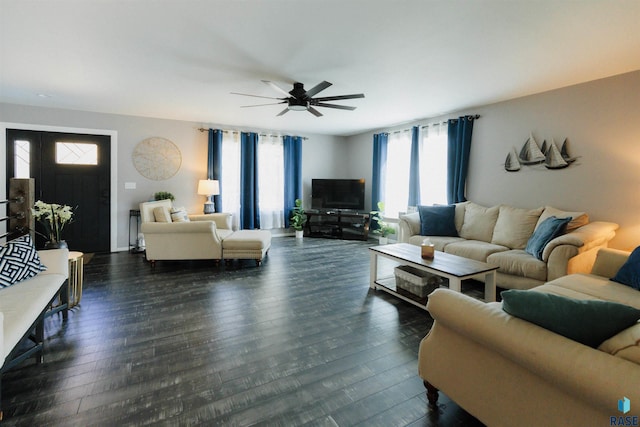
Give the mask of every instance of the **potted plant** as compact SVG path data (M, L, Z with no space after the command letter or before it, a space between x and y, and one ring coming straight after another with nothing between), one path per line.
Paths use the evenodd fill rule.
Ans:
M296 238L303 238L304 233L303 231L303 227L307 220L304 209L302 207L302 203L301 199L295 199L295 206L291 213L290 222L290 226L295 230L295 234Z
M379 244L388 244L388 236L391 234L395 234L395 228L381 218L384 211L384 202L381 201L377 203L378 210L370 212L371 218L372 223L376 224L376 226L372 233L379 235Z
M173 202L175 199L174 195L172 193L164 191L159 191L154 194L154 200L158 201L163 200L169 199Z
M63 205L52 203L46 203L38 199L31 210L33 218L40 222L44 227L46 234L37 233L48 239L45 245L45 249L68 248L66 241L62 239L62 231L66 224L72 223L73 211L69 205Z

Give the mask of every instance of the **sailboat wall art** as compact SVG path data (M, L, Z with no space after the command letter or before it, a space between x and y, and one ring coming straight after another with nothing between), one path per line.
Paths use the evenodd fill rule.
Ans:
M545 139L540 147L532 134L532 132L518 152L514 147L508 153L505 160L504 167L507 172L516 172L521 170L522 166L535 167L539 168L543 166L548 170L565 169L576 161L577 157L572 156L569 151L569 145L567 137L560 147L552 137L549 143Z

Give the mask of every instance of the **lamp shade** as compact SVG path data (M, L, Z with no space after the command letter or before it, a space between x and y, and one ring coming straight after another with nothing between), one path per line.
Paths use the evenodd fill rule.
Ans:
M199 180L197 194L200 195L210 196L211 195L219 195L219 182L216 180Z

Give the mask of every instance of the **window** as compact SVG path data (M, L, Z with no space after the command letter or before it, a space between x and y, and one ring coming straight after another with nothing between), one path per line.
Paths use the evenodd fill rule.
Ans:
M419 149L420 198L419 205L447 204L447 163L448 149L447 122L422 127L418 140L420 144ZM385 217L397 218L400 212L408 211L409 179L411 156L411 130L390 133L387 148L386 178L384 183L383 200L385 207Z
M387 217L397 218L399 213L407 211L407 206L409 191L409 177L411 145L411 131L403 131L394 133L389 135L387 150L386 178L384 194L384 210Z
M447 204L447 161L448 151L447 122L424 126L422 130L420 150L420 205Z
M222 140L222 154L221 179L220 186L222 201L222 210L227 213L232 213L233 228L238 230L240 214L240 155L241 151L240 146L240 134L237 132L224 132Z
M97 144L89 143L60 142L56 142L55 153L56 151L56 163L60 164L77 165L98 165L98 155Z
M284 164L283 141L281 136L261 135L258 138L258 190L260 214L260 229L284 228Z
M258 202L260 210L260 229L280 228L284 227L284 161L282 137L259 135L258 140ZM241 181L240 177L241 167L241 148L239 132L224 132L222 142L222 159L221 182L222 210L233 215L233 229L239 229L241 198Z
M30 178L30 142L26 140L14 140L14 157L15 161L14 166L14 178Z

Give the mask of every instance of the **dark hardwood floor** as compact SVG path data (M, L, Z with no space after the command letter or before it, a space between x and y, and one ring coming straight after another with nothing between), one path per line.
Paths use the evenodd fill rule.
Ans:
M46 426L200 425L355 426L478 426L482 425L442 394L438 406L430 409L421 379L417 376L417 355L419 343L433 322L427 313L385 293L368 289L370 243L310 238L275 237L268 257L260 268L250 261L236 262L231 266L215 266L211 261L158 262L154 269L137 253L96 254L85 268L84 291L80 305L73 309L66 324L57 315L46 319L45 363L37 366L32 360L3 375L2 395L5 418L3 426Z

